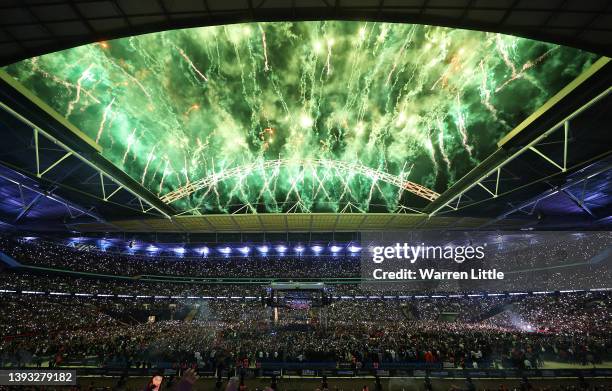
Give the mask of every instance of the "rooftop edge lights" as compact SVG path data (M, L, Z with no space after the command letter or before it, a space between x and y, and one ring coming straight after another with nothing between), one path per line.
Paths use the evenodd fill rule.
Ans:
M227 255L231 254L232 251L230 247L229 246L225 246L218 249L219 252L227 256Z

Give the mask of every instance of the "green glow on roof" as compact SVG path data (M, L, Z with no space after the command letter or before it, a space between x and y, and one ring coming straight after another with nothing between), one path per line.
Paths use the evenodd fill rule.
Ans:
M575 49L504 35L419 25L354 22L247 23L243 24L168 31L97 43L29 59L4 68L8 72L103 147L103 155L150 190L163 197L184 186L211 177L206 186L174 202L175 208L200 213L233 212L243 206L260 212L307 211L394 211L400 206L421 207L428 203L378 175L384 173L442 192L493 152L497 141L597 59L596 55ZM278 159L283 165L264 164ZM365 174L366 167L376 170ZM336 167L334 161L346 163Z

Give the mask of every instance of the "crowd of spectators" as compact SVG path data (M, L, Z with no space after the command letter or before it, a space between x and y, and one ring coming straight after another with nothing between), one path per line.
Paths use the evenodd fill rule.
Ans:
M444 282L406 292L392 291L357 283L328 284L324 294L332 303L313 302L303 299L296 306L270 305L266 286L249 283L204 283L196 277L360 277L360 258L346 256L324 258L275 257L184 258L144 257L106 253L94 249L73 248L51 243L2 238L0 249L24 264L115 275L107 278L50 271L16 270L8 268L0 272L0 366L29 364L43 366L87 365L113 367L154 367L169 363L175 366L195 366L212 370L257 366L265 362L320 362L347 363L355 367L378 367L390 362L451 368L537 368L547 361L560 361L583 365L599 363L612 357L612 293L607 291L542 294L487 295L415 294L414 290L437 292L457 292L465 288ZM604 264L580 265L570 267L596 268L597 283L604 284L610 273ZM516 273L510 279L522 287L534 283L528 273ZM576 246L569 244L556 254L563 266L574 257L565 254ZM561 284L567 276L552 270L542 272L550 277L551 284ZM179 279L142 278L146 274L184 277ZM572 281L588 285L577 274Z
M225 257L155 256L140 254L126 254L102 251L94 246L73 247L40 239L30 240L14 237L0 238L0 249L23 264L58 269L109 275L162 277L203 278L344 278L372 277L369 269L363 267L362 257L355 255L321 256L231 256ZM609 243L608 233L593 233L584 238L572 235L564 240L541 239L536 243L525 243L521 246L507 244L508 248L489 251L483 262L445 263L445 269L456 271L474 268L496 269L505 273L504 281L492 280L441 280L396 282L393 286L404 291L425 292L468 292L493 291L502 287L504 291L578 289L612 286L612 271L605 262L590 262L592 258L601 253ZM420 260L418 267L423 268L438 267L439 260ZM370 262L367 267L380 267ZM370 285L369 290L377 288Z
M93 247L76 247L39 240L24 240L17 238L1 238L0 243L0 250L11 256L23 264L48 267L59 269L116 275L134 276L139 275L160 275L206 277L323 277L360 277L360 256L355 256L274 256L263 257L253 256L210 257L166 256L159 256L140 254L133 255L102 251Z
M539 367L544 360L574 362L580 364L599 363L612 354L612 299L608 293L582 293L537 296L474 298L435 298L403 300L338 300L319 308L273 308L264 306L260 300L147 300L5 293L0 296L0 322L1 326L0 359L4 365L16 365L28 362L38 365L61 365L74 361L103 366L154 366L161 362L194 365L213 370L238 366L253 366L266 361L310 362L317 361L347 362L357 367L382 365L387 362L415 363L453 368L514 367ZM138 313L158 315L151 321L145 317L138 321L128 314ZM493 313L489 318L475 321Z
M515 239L509 238L505 240L503 235L499 235L499 240L492 244L487 254L487 258L493 264L499 266L503 265L510 270L529 268L543 268L553 266L557 267L565 265L587 263L594 257L607 249L612 242L612 232L608 231L580 232L541 232L524 234Z
M568 335L572 334L579 330L584 333L591 333L610 328L611 320L610 315L612 308L612 301L609 295L597 296L578 294L570 295L546 296L535 296L527 299L513 301L506 310L489 318L488 323L523 329L529 331L540 330Z
M59 292L77 294L109 294L133 297L138 295L147 296L180 296L184 297L191 296L254 296L261 296L262 288L256 285L201 284L194 282L147 281L139 279L112 279L77 277L65 274L45 273L35 273L6 271L0 274L0 283L1 289L22 291L22 290L38 292Z
M19 335L26 335L61 330L74 330L95 325L102 327L106 327L116 323L115 319L97 310L92 304L87 301L74 298L69 301L61 301L42 298L33 299L25 296L19 295L15 296L0 296L0 335L4 336Z

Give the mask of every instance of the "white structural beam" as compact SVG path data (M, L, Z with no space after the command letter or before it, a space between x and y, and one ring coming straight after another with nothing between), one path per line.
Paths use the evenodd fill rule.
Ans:
M567 158L568 153L569 129L571 121L586 110L609 95L612 91L612 87L609 87L561 120L550 127L530 142L523 146L488 170L478 177L471 183L460 191L447 201L435 207L429 214L430 218L445 208L450 208L457 211L459 204L456 208L451 205L463 195L478 185L485 190L492 199L498 196L499 184L502 168L523 154L527 151L532 151L559 170L561 172L566 172L568 163ZM540 143L560 128L563 129L564 140L563 141L563 165L559 164L535 147ZM497 174L495 192L493 192L482 183L494 174Z
M28 126L33 130L36 164L36 176L40 178L51 170L64 160L71 156L75 157L99 173L101 177L101 183L103 195L103 199L106 201L120 189L123 189L135 197L142 203L146 203L151 208L142 211L150 210L154 209L166 218L172 217L158 206L152 204L127 185L107 172L103 170L89 160L54 136L50 133L38 126L4 103L0 101L0 108L4 110ZM41 172L40 157L40 136L46 138L65 151L65 154ZM118 187L110 196L106 197L104 186L104 177L115 183Z

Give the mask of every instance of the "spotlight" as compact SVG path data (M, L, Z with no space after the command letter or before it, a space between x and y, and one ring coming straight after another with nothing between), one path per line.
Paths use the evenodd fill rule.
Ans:
M287 251L287 247L283 245L280 245L276 247L277 252L283 254Z
M153 245L149 245L146 249L147 252L156 252L160 249L159 248Z
M319 253L324 249L321 246L317 245L316 245L312 247L312 249L315 253Z
M107 248L112 244L104 239L101 239L98 243L99 248L103 251L105 252Z
M208 247L203 247L196 250L199 254L203 256L207 256L208 255L210 250L209 251Z
M303 246L299 245L296 248L295 246L295 250L297 253L301 253L305 250Z
M342 247L334 245L332 247L331 245L331 249L330 247L332 253L337 253L341 251L342 249Z
M356 245L352 245L348 247L349 252L353 253L357 253L357 252L361 251L361 247L355 246Z
M185 248L181 247L176 247L178 248L174 248L174 251L176 254L181 256L185 254L186 251Z
M267 254L269 250L269 247L266 245L262 245L264 246L261 246L257 249L263 254Z
M246 256L247 255L249 254L250 250L250 248L246 246L242 247L237 249L242 253L242 254Z
M220 248L219 251L220 252L225 255L229 255L231 252L231 248L227 246L226 247Z

